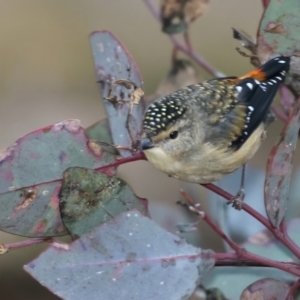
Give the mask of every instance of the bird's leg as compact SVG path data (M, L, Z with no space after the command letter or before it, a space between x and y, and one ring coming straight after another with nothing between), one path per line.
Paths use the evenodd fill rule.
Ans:
M232 204L233 207L238 210L241 210L242 206L244 202L245 193L244 189L246 172L246 163L242 168L242 172L241 179L240 188L238 192L228 203L228 204Z

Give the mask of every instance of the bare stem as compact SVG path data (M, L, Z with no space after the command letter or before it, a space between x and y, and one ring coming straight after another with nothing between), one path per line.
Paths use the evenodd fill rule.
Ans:
M26 247L42 243L47 242L51 242L52 240L52 238L47 237L45 238L34 238L26 240L19 242L12 243L8 244L0 244L0 254L3 254L9 251L10 250Z
M272 226L268 219L266 218L257 211L244 202L241 208L245 211L265 226L275 237L299 259L300 259L300 250L299 246L294 243L289 237L286 232L284 233L276 228ZM234 196L213 184L203 184L201 185L210 190L229 201L234 197Z
M211 74L216 77L224 77L225 75L207 62L206 60L196 53L194 52L190 42L187 43L187 45L181 42L178 37L174 36L175 35L170 35L170 38L175 48L176 48L184 53L196 62L204 69ZM144 0L145 3L156 19L160 22L160 15L158 10L154 5L152 0ZM185 41L186 39L186 35L185 37Z
M291 300L295 298L293 297L296 292L300 286L300 279L298 279L298 280L294 282L294 283L291 287L288 294L285 299L286 300Z
M278 107L274 105L273 104L271 108L273 112L281 121L286 122L287 122L288 118L288 117L284 111L283 111Z
M264 9L266 9L269 4L269 1L271 0L262 0L262 4Z
M117 167L123 164L140 160L146 160L146 158L143 152L137 152L136 154L129 157L123 158L120 159L115 162L108 165L102 166L98 168L94 169L97 171L101 171L105 169L113 167Z
M225 234L212 220L209 215L202 210L200 204L195 202L184 190L180 190L182 195L189 204L188 208L192 211L197 213L214 231L226 241L235 252L236 253L220 254L220 253L216 256L212 255L213 259L217 257L220 263L221 259L227 261L229 257L231 259L235 259L240 262L247 261L258 263L261 266L271 267L279 269L294 275L299 276L300 270L298 266L294 264L276 261L248 252L246 249L240 247Z
M181 188L180 192L187 202L191 205L196 209L198 214L200 215L200 212L203 212L201 216L204 221L220 236L226 241L233 250L237 253L241 250L239 246L224 233L212 220L208 214L204 213L201 209L199 203L195 203L193 199L182 189Z

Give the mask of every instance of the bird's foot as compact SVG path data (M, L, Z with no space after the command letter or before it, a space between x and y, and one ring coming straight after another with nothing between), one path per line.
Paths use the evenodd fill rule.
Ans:
M231 200L229 200L227 204L232 204L232 208L233 207L238 210L241 210L242 206L244 202L245 193L243 189L241 189Z

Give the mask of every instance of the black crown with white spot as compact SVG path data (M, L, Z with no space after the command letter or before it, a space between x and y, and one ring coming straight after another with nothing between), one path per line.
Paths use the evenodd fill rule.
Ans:
M161 98L157 100L149 106L146 112L143 124L144 130L147 133L152 136L158 134L160 131L165 130L171 125L175 123L177 119L181 118L185 112L186 108L182 100L176 97L176 93L175 93L168 96Z

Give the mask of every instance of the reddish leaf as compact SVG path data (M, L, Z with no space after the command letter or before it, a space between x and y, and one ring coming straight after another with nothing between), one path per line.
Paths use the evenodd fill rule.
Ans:
M84 129L78 120L68 120L35 131L21 138L12 146L0 152L0 229L11 233L31 237L36 237L53 236L67 234L61 220L58 207L58 195L61 184L62 174L66 168L77 166L92 168L97 168L115 161L113 156L105 152L94 142L88 139L84 133ZM112 169L108 171L112 174Z
M278 143L273 148L269 157L267 167L267 173L264 190L265 194L265 205L268 217L273 226L278 228L285 215L287 206L293 158L298 138L298 134L300 127L300 107L298 104L295 108L286 125L282 131Z
M36 259L25 266L25 270L55 294L66 300L99 299L129 299L133 300L148 299L158 299L162 300L177 299L188 299L196 287L201 276L205 275L213 267L214 261L207 252L203 252L199 249L189 245L183 240L159 227L155 222L135 211L131 211L120 215L106 224L99 227L90 234L82 237L69 245L54 243L42 254Z
M289 286L285 283L276 279L270 278L264 278L253 283L244 290L240 297L240 300L281 300L286 299L286 297L289 291Z
M94 59L97 79L101 87L101 92L108 118L114 144L130 148L134 148L138 147L139 142L142 130L142 123L144 108L144 102L142 98L138 104L133 104L132 96L133 91L123 85L118 85L111 90L114 83L118 80L126 80L132 82L136 88L142 88L143 84L139 70L133 59L120 41L111 33L107 31L99 31L91 34L90 40ZM130 151L124 150L119 150L120 154L126 157L131 155ZM132 113L130 114L131 109Z

